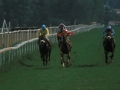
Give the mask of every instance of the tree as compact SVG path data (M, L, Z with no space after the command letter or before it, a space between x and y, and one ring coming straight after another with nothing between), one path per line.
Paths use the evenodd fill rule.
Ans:
M2 0L0 0L0 25L2 26L4 18L6 17L6 12L4 11L3 4Z
M105 16L104 20L105 22L105 26L106 24L107 26L110 19L111 15L110 8L106 7L104 11Z
M5 17L4 18L9 22L10 21L14 27L17 26L39 26L42 24L46 24L47 26L51 26L58 25L61 23L65 23L66 25L77 24L81 24L79 23L85 24L89 24L94 21L98 22L102 22L103 14L103 0L54 0L54 3L53 0L1 0L0 3L1 3L0 6L2 7L1 10L1 18ZM3 15L2 13L4 13L4 17Z

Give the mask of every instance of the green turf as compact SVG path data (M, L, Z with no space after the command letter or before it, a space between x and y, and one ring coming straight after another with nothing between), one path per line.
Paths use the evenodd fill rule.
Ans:
M30 54L25 57L22 58L22 60L16 60L10 64L0 68L0 90L120 90L120 57L119 59L120 53L119 54L120 44L119 40L120 36L119 35L120 31L120 27L114 27L116 33L115 37L117 45L114 58L114 62L108 65L105 64L103 49L102 44L102 38L101 34L103 29L95 29L88 32L82 33L77 34L70 37L71 42L72 40L73 47L71 53L71 63L72 65L70 67L62 68L62 65L60 63L60 56L58 46L59 45L55 44L54 43L51 55L51 61L50 61L48 66L43 66L42 62L40 58L38 50L32 53L34 54Z

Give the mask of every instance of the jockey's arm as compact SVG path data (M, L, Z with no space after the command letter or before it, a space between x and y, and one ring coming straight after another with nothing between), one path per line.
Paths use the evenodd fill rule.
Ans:
M75 33L72 31L68 32L70 31L67 32L68 36L73 35Z
M62 37L60 36L64 33L61 33L57 34L58 37Z
M46 35L44 36L49 36L49 31L46 27Z
M115 33L113 29L112 28L112 32L111 34L113 37Z
M57 36L60 37L63 33L67 33L68 36L73 35L75 33L73 32L70 31L70 32L66 29L67 30L63 30L63 32L58 34Z
M102 36L104 36L104 32L105 33L107 29L104 29L102 33Z

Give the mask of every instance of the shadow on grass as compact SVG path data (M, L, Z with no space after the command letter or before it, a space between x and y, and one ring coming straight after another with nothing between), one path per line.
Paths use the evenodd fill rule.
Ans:
M88 65L79 65L75 67L82 67L80 68L89 67L99 67L104 66L106 65L95 64L92 64Z
M48 67L44 66L46 67L34 68L34 70L47 70L52 68Z
M29 67L33 67L33 65L29 65L24 63L21 61L18 62L23 66Z

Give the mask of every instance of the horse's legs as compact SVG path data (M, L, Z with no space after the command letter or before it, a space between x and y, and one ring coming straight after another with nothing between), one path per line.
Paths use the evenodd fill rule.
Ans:
M43 57L43 56L40 52L41 61Z
M50 51L48 54L48 59L50 62Z
M108 54L109 53L105 52L105 63L109 64L108 63Z
M46 67L47 65L48 57L48 53L45 57Z
M64 56L62 52L60 53L61 55L61 63L63 66L64 67L65 67Z
M42 60L42 56L40 46L39 47L40 57Z
M114 40L113 50L112 50L110 58L111 58L111 62L113 62L114 53L116 45L115 46L115 42Z
M70 51L68 54L68 63L67 61L69 67L70 63Z
M43 56L43 65L45 65L45 56Z
M49 56L49 62L50 60L51 50L50 48L48 55L49 53L48 58Z
M110 57L111 59L111 62L113 62L114 52L113 51Z

